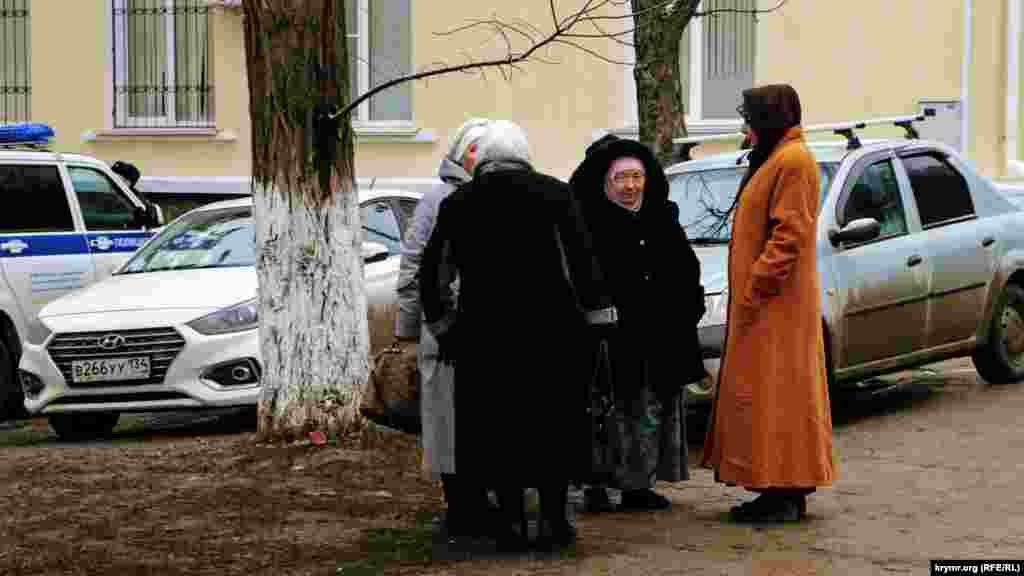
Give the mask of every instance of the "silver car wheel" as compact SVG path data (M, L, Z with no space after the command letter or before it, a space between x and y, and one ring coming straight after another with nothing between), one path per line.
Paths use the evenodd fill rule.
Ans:
M1000 319L1001 327L1002 344L1004 348L1007 360L1016 368L1024 367L1024 316L1019 308L1023 303L1015 302L1014 305L1009 305L1005 307Z

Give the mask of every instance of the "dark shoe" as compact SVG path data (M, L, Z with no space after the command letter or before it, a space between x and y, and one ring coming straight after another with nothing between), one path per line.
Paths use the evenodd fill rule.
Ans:
M586 489L584 492L585 511L591 513L600 513L615 512L615 507L608 496L606 489L592 487Z
M671 505L670 501L664 497L648 489L636 490L624 491L622 494L620 509L627 510L660 510L669 508Z
M451 538L456 538L473 536L474 530L472 524L463 515L453 514L449 511L444 518L444 525L445 533Z
M552 552L575 544L577 537L576 529L567 521L553 526L549 526L547 530L538 535L535 545L536 550L546 552Z
M495 535L496 549L499 553L512 554L518 554L528 551L529 547L528 539L518 532L508 527L507 527L499 533Z
M763 495L752 501L744 503L734 507L730 510L730 517L734 522L755 523L773 523L796 522L802 519L806 513L806 499L802 496L793 498Z

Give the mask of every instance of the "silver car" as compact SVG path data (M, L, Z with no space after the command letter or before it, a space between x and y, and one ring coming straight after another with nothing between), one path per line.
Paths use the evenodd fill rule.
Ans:
M1024 213L945 144L910 139L873 142L848 151L845 142L809 143L821 169L821 203L817 233L817 260L822 289L823 323L830 383L839 387L853 386L867 378L956 357L971 356L980 376L995 384L1024 379ZM702 385L691 387L691 400L705 403L711 396L724 343L728 291L726 266L732 207L739 182L747 168L746 151L737 151L677 164L668 169L672 199L680 206L680 219L701 260L703 281L707 294L707 311L699 327L706 365L713 375Z

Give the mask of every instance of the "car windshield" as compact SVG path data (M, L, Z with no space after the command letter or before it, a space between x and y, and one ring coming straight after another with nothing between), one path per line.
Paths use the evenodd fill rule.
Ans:
M731 233L732 209L739 185L746 170L746 166L690 171L669 176L670 188L670 199L676 203L680 209L679 222L684 228L689 239L694 243L723 244L729 241ZM821 188L820 193L821 202L824 203L833 175L837 167L835 163L819 163Z
M176 270L238 267L255 265L255 233L251 207L237 207L194 212L180 218L170 225L153 240L137 252L118 273L123 274Z

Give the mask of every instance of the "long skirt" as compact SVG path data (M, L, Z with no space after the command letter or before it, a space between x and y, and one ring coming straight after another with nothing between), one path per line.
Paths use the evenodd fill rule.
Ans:
M423 470L435 479L440 479L441 474L455 474L455 419L454 396L454 367L450 364L438 360L438 343L425 328L421 333L418 349L418 362L420 374L420 391L422 415L422 425L421 440L423 452Z
M617 394L595 389L592 394L592 413L601 420L599 436L593 443L594 483L601 483L623 490L652 489L656 481L678 482L689 479L685 417L686 385L671 388L672 392L656 393L647 376L646 364L633 382L640 382L639 387L624 393L622 364L620 360L618 375ZM630 362L632 368L637 368L637 363Z

